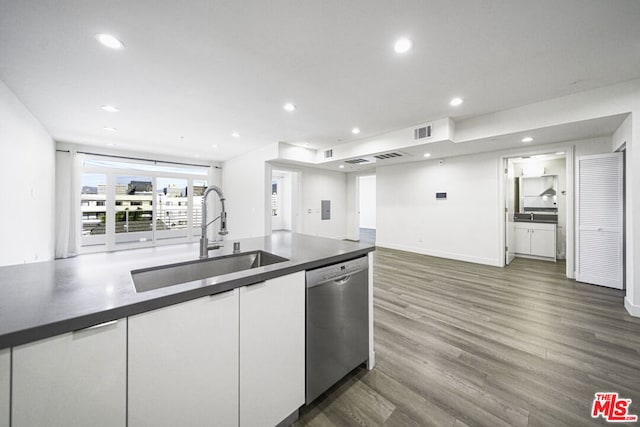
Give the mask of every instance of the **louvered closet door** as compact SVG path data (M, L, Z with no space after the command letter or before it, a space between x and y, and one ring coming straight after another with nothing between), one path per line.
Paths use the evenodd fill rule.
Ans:
M578 281L620 289L623 288L623 168L621 152L606 154L578 157L577 226L577 272L576 277Z

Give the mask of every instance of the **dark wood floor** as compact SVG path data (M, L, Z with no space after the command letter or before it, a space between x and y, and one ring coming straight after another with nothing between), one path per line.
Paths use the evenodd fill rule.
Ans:
M389 250L378 249L375 254L374 297L376 368L371 372L359 367L310 406L303 409L297 425L322 426L480 426L562 426L605 425L604 419L592 420L590 412L595 391L616 391L621 397L633 399L630 412L640 415L640 319L629 316L623 306L624 292L575 282L564 278L565 264L517 258L508 268L497 268Z

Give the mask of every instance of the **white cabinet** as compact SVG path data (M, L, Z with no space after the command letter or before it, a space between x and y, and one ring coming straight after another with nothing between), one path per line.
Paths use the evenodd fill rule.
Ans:
M259 426L276 425L304 404L305 389L305 278L304 271L292 274L240 289L240 426Z
M13 349L12 374L12 427L29 426L126 426L126 318L117 321L19 346Z
M515 254L530 254L530 228L528 227L526 228L521 226L517 222L515 225Z
M556 235L555 229L533 228L531 230L531 255L545 257L555 258L556 252L555 234Z
M515 253L522 255L528 255L538 257L553 258L555 261L556 255L556 224L532 223L519 222L521 223L515 223Z
M0 427L9 427L10 402L10 348L0 349Z
M211 425L228 426L238 426L238 347L239 291L238 289L201 298L129 317L129 426L207 426Z

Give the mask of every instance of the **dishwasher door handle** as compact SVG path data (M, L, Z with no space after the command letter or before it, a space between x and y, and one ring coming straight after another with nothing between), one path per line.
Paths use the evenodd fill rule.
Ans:
M341 285L343 285L350 281L353 275L360 272L365 270L361 270L357 272L351 272L347 274L341 276L329 278L327 279L312 283L307 283L307 288L311 288L322 285L330 283L335 283Z

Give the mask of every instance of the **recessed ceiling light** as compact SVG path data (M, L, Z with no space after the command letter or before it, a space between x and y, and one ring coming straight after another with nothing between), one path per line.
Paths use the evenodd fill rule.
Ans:
M339 164L339 168L342 169L345 167L345 166L341 164L340 166Z
M124 49L125 46L124 43L112 35L103 33L95 34L96 39L103 45L107 47L112 49L119 50Z
M528 136L526 137L524 137L521 141L524 143L532 142L533 140L533 138Z
M401 54L408 52L412 48L413 44L411 40L403 37L404 38L400 38L395 42L394 47L395 52Z
M103 130L111 132L117 132L117 129L113 127L103 127Z
M292 103L285 103L283 107L285 111L291 112L295 110L296 108L296 106Z
M424 152L423 157L427 158L431 156L431 154L429 153L425 153Z
M450 102L450 105L455 107L460 105L464 102L462 98L458 97L454 97Z
M360 129L358 127L354 127L352 130L353 135L354 134L358 134L360 133Z
M110 112L118 112L120 111L118 107L111 105L102 105L100 108L105 111Z
M558 155L562 155L566 153L562 152L557 152L554 154Z
M241 135L237 132L233 132L231 135L232 137L237 138Z

